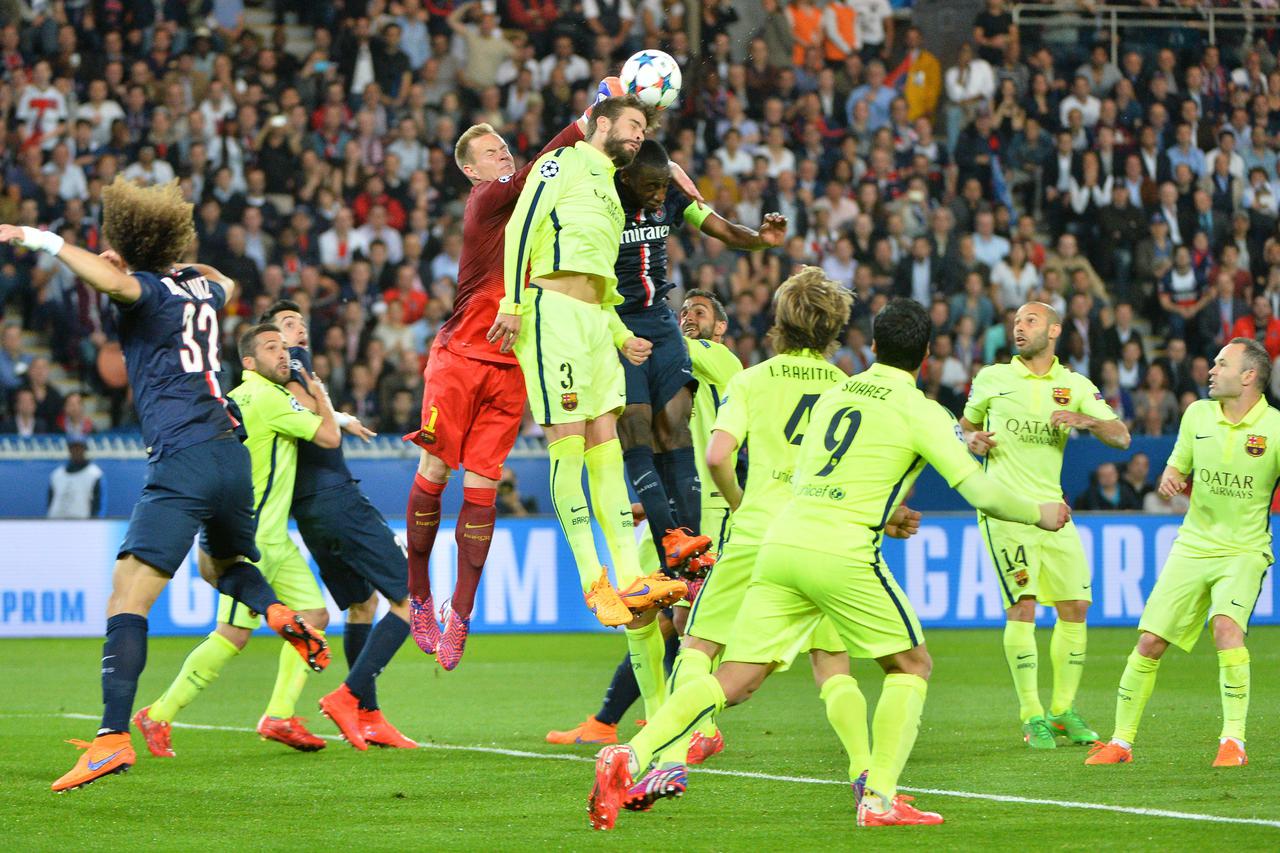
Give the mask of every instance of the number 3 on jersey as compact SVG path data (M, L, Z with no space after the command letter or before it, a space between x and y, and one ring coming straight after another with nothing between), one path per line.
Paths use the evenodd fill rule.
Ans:
M180 352L180 359L184 372L191 373L220 370L217 315L213 306L206 302L186 302L183 308L182 348ZM196 338L196 332L208 338L207 358Z

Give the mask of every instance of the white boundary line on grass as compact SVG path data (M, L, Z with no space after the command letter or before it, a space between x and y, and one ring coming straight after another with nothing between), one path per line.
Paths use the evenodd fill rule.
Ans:
M900 787L900 791L956 798L982 800L992 802L1100 811L1141 816L1226 824L1238 824L1280 828L1280 820L1231 817L1151 808L1118 806L1107 804L926 788ZM472 746L424 742L419 747L427 749L480 753L520 758L584 762L594 762L593 758L574 754L537 752L496 747ZM848 785L844 781L743 771L737 771L698 767L693 773L779 782L825 785ZM174 728L208 731L257 734L254 728L174 722ZM4 717L23 716L85 720L99 720L99 715L64 713L60 714L0 714ZM324 740L340 742L344 739L337 735L316 735Z

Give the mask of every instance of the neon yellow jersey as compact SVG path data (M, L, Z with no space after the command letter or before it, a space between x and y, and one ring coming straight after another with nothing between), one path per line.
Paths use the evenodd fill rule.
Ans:
M255 514L257 521L257 541L278 542L288 539L288 518L291 506L296 472L297 439L312 440L322 423L322 418L304 408L290 392L254 371L246 370L243 375L243 382L228 394L239 406L248 436L245 443L251 457Z
M1068 410L1108 421L1117 416L1087 377L1069 370L1055 358L1048 372L1042 375L1034 374L1017 356L1008 364L994 364L983 368L974 379L963 416L970 422L994 433L995 446L987 455L986 470L996 483L1040 503L1062 500L1061 469L1069 429L1052 427L1049 419L1055 410Z
M724 431L733 437L739 446L746 443L748 456L748 477L741 504L730 520L730 542L757 544L782 505L790 499L793 467L814 406L822 393L848 377L814 350L777 355L732 377L712 430Z
M732 378L742 372L742 365L736 355L722 344L713 341L685 338L693 366L693 374L698 383L690 424L698 473L702 484L702 501L704 506L726 508L727 503L715 485L706 464L706 452L715 419Z
M1264 553L1269 561L1273 559L1270 529L1270 509L1273 492L1280 477L1280 413L1268 405L1265 399L1260 399L1237 425L1227 420L1218 401L1203 399L1192 404L1182 416L1177 441L1167 464L1190 477L1192 484L1190 507L1176 538L1177 545L1207 556Z
M504 265L505 294L498 312L520 314L527 280L563 271L599 276L606 284L600 296L602 306L615 306L623 301L618 292L615 267L626 218L614 184L615 167L611 159L583 140L570 147L558 148L538 158L519 197L505 230Z
M873 565L879 558L880 535L886 521L905 497L927 462L953 487L980 468L969 453L956 420L948 411L918 390L913 375L896 368L876 364L822 394L815 405L795 464L793 500L773 505L774 520L766 535L765 544L782 544L828 553Z

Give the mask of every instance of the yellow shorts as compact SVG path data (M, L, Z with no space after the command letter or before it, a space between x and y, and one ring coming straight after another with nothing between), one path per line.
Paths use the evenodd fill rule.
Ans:
M978 514L978 524L995 567L1003 599L1007 608L1028 595L1045 605L1074 600L1092 601L1091 572L1076 526L1070 521L1058 532L1048 532L1032 525L1001 521Z
M296 611L325 609L326 605L321 591L313 573L294 542L290 539L282 542L265 543L260 541L256 543L262 557L256 565L284 605ZM217 621L250 630L256 629L261 623L260 616L241 603L225 595L219 595Z
M1152 633L1190 653L1198 639L1208 618L1219 615L1229 616L1246 631L1271 560L1264 554L1246 554L1215 556L1204 556L1181 549L1176 540L1145 606L1137 630Z
M530 288L534 295L524 314L514 350L522 370L527 394L534 419L542 425L582 422L613 412L621 412L626 402L625 376L608 322L606 308L535 286Z
M783 545L761 545L755 571L742 604L723 660L751 663L786 663L798 645L821 649L827 643L804 639L824 621L828 621L843 648L854 658L879 658L908 650L924 642L922 628L907 598L883 563L869 564L842 556Z
M712 568L691 612L686 634L723 646L730 652L740 632L755 633L756 629L746 614L746 602L760 581L756 572L760 559L765 552L755 544L729 544L725 554ZM845 651L845 645L830 621L815 610L809 617L797 620L784 631L779 631L771 638L777 642L767 660L751 661L776 663L781 671L787 669L797 656L812 649L836 653ZM733 658L741 661L747 658Z

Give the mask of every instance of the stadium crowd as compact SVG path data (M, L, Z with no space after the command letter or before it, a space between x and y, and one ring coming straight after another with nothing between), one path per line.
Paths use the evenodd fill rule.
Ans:
M453 162L454 141L474 121L498 127L520 162L582 112L597 83L640 46L667 49L684 69L683 96L663 118L662 138L710 204L729 218L753 226L773 210L789 218L788 242L778 251L746 255L688 230L669 238L675 301L695 285L719 293L729 312L728 344L746 365L767 358L771 294L798 264L816 263L859 297L835 363L852 374L871 363L869 320L890 295L911 296L929 307L937 332L922 380L930 394L958 413L979 366L1011 357L1013 309L1032 298L1053 304L1063 317L1060 357L1089 376L1137 434L1172 434L1187 404L1206 395L1209 360L1226 339L1254 336L1280 359L1280 179L1280 72L1267 30L1253 44L1226 30L1210 45L1204 29L1130 28L1114 48L1091 24L1018 29L1004 0L988 0L954 62L943 63L920 32L881 0L763 0L761 22L744 45L730 39L739 11L730 0L703 2L695 29L676 0L523 0L276 3L277 26L249 27L238 0L124 3L54 0L0 4L0 221L47 227L74 243L100 250L101 189L119 174L147 184L177 179L194 206L198 241L191 254L242 285L223 325L224 388L237 382L236 329L283 295L308 312L315 367L341 408L389 435L416 430L424 360L432 338L452 309L468 183ZM83 433L136 423L127 396L97 364L115 337L114 311L53 258L0 246L0 433ZM1115 470L1106 476L1107 501L1125 486ZM308 26L309 39L290 38L285 19Z

